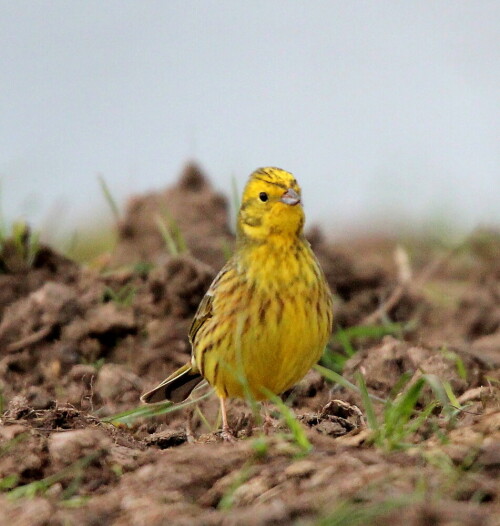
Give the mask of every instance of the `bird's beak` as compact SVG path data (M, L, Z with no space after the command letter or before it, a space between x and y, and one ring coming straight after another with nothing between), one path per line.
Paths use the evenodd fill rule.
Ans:
M281 197L280 201L288 205L292 205L292 206L296 205L300 203L301 199L299 195L296 191L291 188L288 188L284 194Z

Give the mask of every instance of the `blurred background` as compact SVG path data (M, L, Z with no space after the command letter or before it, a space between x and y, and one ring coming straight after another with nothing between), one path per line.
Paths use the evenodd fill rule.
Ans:
M495 1L353 2L229 1L45 1L0 1L0 157L1 203L4 221L24 217L50 237L64 235L111 216L97 179L102 174L116 200L122 204L130 194L162 188L176 180L186 161L195 159L219 189L230 195L233 177L241 190L249 173L261 165L276 165L293 172L302 184L308 221L321 224L332 238L376 230L393 232L405 227L418 231L438 225L463 233L477 226L500 224L500 3Z

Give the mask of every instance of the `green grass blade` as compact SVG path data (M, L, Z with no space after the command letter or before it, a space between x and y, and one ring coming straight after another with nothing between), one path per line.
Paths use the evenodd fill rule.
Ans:
M453 361L457 370L459 377L463 380L467 380L467 371L464 363L460 356L456 353L450 350L444 345L440 350L447 359Z
M5 455L20 443L25 440L29 438L29 433L24 432L7 441L0 444L0 458Z
M169 254L173 256L179 256L179 250L172 234L164 219L161 216L157 215L155 219L158 229L164 241L166 247Z
M352 383L336 372L329 369L321 365L318 364L313 367L316 370L328 380L334 383L336 383L348 389L350 389L360 393L360 389L356 385ZM385 404L386 400L375 395L369 394L369 399Z
M338 352L332 349L327 345L321 359L320 363L327 368L339 374L341 374L344 368L345 364L349 357L342 352Z
M377 339L387 335L393 335L405 330L406 326L400 323L391 322L380 325L358 325L346 328L347 329L340 329L334 333L333 337L335 340L340 330L348 339L357 338L368 338Z
M392 405L388 408L384 414L385 420L386 442L386 446L388 450L413 447L413 444L406 442L406 439L419 429L424 423L438 404L437 402L431 402L422 412L417 413L416 406L420 398L426 382L425 378L421 377L396 399ZM410 419L417 414L413 420Z
M433 374L423 374L422 377L423 381L427 383L432 390L436 398L439 402L445 412L449 412L450 408L449 399L442 381L439 377Z
M351 343L351 337L342 329L338 329L335 336L337 340L342 346L344 351L348 357L352 357L356 352L354 348Z
M279 397L267 390L264 390L266 395L278 408L282 415L287 426L291 431L294 441L303 453L309 453L313 447L309 440L301 423L296 419L295 415L291 409L285 405Z
M165 244L168 253L172 256L179 256L179 250L172 234L164 219L160 216L156 216L156 224Z
M172 255L179 255L188 251L188 246L177 221L170 213L166 206L161 206L161 216L159 213L157 216L162 224L163 228L160 225L160 231L167 247ZM172 241L167 241L167 237Z
M408 383L412 376L412 373L408 372L404 372L400 377L392 388L389 394L388 401L389 402L393 401L397 396L399 394L403 391L404 388Z
M28 241L27 254L26 258L28 266L31 268L34 263L40 248L40 234L38 231L30 232L30 236Z
M45 478L10 490L7 494L8 499L16 499L24 497L31 498L39 494L43 494L54 484L72 475L78 484L71 484L73 492L77 490L77 486L81 481L82 474L86 467L104 454L104 451L99 450L79 459L72 464L58 472Z
M240 194L238 188L236 177L233 175L231 178L231 187L232 201L233 209L235 217L235 223L237 220L237 216L240 206Z
M356 378L358 382L359 389L364 407L365 407L366 415L369 427L374 431L379 431L379 425L375 413L374 409L366 384L365 379L359 370L356 374Z
M417 431L424 423L429 417L434 410L438 405L437 401L433 401L426 406L423 411L420 412L417 417L410 421L406 429L408 435L410 435Z
M412 496L408 495L399 498L389 499L380 502L364 503L349 501L344 501L337 505L334 511L327 516L322 518L316 522L316 526L368 526L372 524L385 524L381 520L384 516L417 500Z
M467 381L467 370L463 361L460 356L456 355L455 356L455 363L459 377L463 380Z
M451 405L452 406L458 409L461 409L461 405L453 391L452 387L449 381L444 380L442 383L447 396Z
M233 507L234 503L234 497L236 492L250 477L252 473L252 467L250 463L246 463L241 469L237 475L234 481L222 496L217 506L217 509L227 511Z
M193 400L189 400L185 402L176 404L169 401L161 402L154 404L145 405L107 417L100 419L104 422L111 423L115 425L120 424L130 424L140 418L151 418L180 410L188 406L195 404L213 394L210 392Z
M119 208L114 198L106 181L102 175L98 175L99 183L103 194L111 210L116 223L118 223L120 219L120 215Z
M321 374L327 379L334 383L336 383L348 389L354 390L360 392L356 385L347 380L343 376L338 373L326 368L326 367L316 364L313 368Z
M385 433L387 437L392 438L396 436L399 438L403 433L403 429L413 414L425 383L424 378L419 378L416 382L409 387L407 391L398 396L394 402L388 407L384 413Z
M386 323L382 325L361 325L345 328L338 328L332 336L327 347L325 349L321 362L329 368L336 372L341 373L347 360L355 354L357 350L353 344L353 340L358 339L379 339L388 334L395 335L401 335L405 331L407 326L397 323ZM342 349L338 350L339 344Z

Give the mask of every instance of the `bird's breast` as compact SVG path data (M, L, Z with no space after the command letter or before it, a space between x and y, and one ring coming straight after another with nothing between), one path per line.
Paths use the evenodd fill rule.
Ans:
M259 399L264 397L262 388L277 393L284 391L301 379L321 355L330 333L331 321L331 303L329 291L316 259L308 247L297 250L283 251L278 255L266 258L257 253L251 263L243 269L238 269L219 284L214 305L214 317L210 322L219 328L214 329L216 343L211 347L210 364L205 367L208 381L213 384L222 396L244 397L243 377L253 395ZM212 349L215 344L216 352Z

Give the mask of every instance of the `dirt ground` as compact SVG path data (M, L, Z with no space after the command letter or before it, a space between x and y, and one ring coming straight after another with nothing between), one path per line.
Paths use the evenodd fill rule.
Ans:
M394 389L403 373L414 383L424 374L436 376L453 392L459 408L432 407L425 422L394 447L376 439L367 425L366 407L359 392L328 381L317 371L311 371L295 389L283 397L289 401L312 449L305 447L275 410L272 425L263 428L258 414L242 401L230 402L230 421L239 438L233 445L223 442L218 431L218 403L213 395L188 408L153 418L138 418L125 425L108 422L105 418L139 406L139 395L189 359L187 331L199 301L232 248L228 202L193 165L189 165L175 186L159 193L131 198L119 226L119 240L112 252L87 265L79 265L44 245L29 259L30 232L4 243L0 257L0 525L160 525L165 524L248 525L500 525L500 234L494 231L479 230L457 248L429 240L396 240L372 237L331 244L321 229L311 228L307 235L322 264L335 297L335 336L329 346L330 355L342 356L348 345L357 351L343 363L343 376L355 384L361 371L369 393L383 399L395 397ZM169 228L181 254L168 254L160 223ZM414 421L433 398L433 391L425 386ZM372 332L348 333L355 326L372 326ZM383 404L373 403L376 418L383 419ZM322 365L333 366L326 356Z

